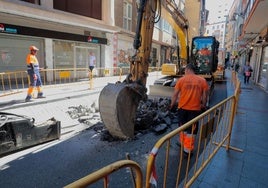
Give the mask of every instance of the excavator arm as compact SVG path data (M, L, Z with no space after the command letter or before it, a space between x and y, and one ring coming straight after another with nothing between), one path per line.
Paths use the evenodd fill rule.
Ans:
M140 0L137 9L137 15L136 34L134 40L133 46L135 50L135 55L131 59L130 72L126 79L121 83L110 83L104 87L99 96L99 108L102 120L106 128L107 128L111 135L123 139L134 137L134 132L136 112L140 100L147 98L146 82L148 74L148 70L150 63L150 57L153 34L154 29L154 25L159 19L161 15L161 7L166 6L170 3L170 0L162 1L164 0ZM169 17L173 17L171 10L170 13L166 12L165 15L169 14ZM182 48L185 48L185 41L182 40ZM173 21L177 19L183 19L178 17L172 19ZM184 36L180 29L179 33Z
M156 12L157 8L158 0L141 0L138 6L137 25L136 29L136 33L133 46L136 51L135 55L131 58L130 72L125 81L121 83L116 83L114 84L110 83L104 87L100 94L99 101L99 107L101 116L104 124L110 133L112 135L123 139L130 138L134 136L134 130L136 111L138 105L140 100L146 98L146 91L147 93L146 85L146 81L148 73L149 61L150 53L152 42L152 38Z
M131 61L130 69L133 81L140 81L142 85L146 85L146 81L150 62L150 57L152 41L152 37L154 28L155 17L157 9L157 4L161 2L162 1L156 0L150 0L152 1L145 0L141 0L138 9L138 15L137 22L136 33L133 46L136 51L135 55Z

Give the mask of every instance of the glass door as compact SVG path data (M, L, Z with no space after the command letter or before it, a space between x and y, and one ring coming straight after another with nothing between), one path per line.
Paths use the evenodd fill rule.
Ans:
M89 65L89 61L88 54L89 48L85 47L81 47L77 46L75 48L75 53L74 51L75 56L74 61L74 67L76 70L76 76L80 78L87 78L88 74L88 70L87 70Z

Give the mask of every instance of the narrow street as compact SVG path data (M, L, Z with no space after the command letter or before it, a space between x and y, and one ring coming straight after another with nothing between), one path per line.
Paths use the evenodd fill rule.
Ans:
M56 119L66 118L62 122L62 136L60 140L57 140L18 152L1 158L0 171L1 187L36 187L40 188L44 187L61 187L87 175L92 172L118 160L126 159L127 152L132 160L138 162L141 166L144 173L146 170L147 157L156 141L164 135L156 135L154 132L148 131L143 134L136 135L135 140L121 141L114 141L110 142L102 140L102 136L98 131L98 117L92 124L97 123L96 126L81 124L75 119L67 118L66 112L73 106L86 105L90 105L98 100L98 94L102 86L95 86L94 92L86 90L78 92L80 97L67 97L68 88L62 88L62 94L64 99L60 100L49 100L49 96L53 96L53 92L50 92L51 89L47 88L47 102L40 100L38 105L32 105L6 109L7 112L18 113L35 111L36 118L47 119L49 114L53 114ZM128 187L132 186L131 175L130 171L123 170L109 177L110 187ZM226 83L216 83L214 94L211 102L212 106L226 97ZM174 145L172 148L174 154L177 154L178 146ZM177 128L177 124L173 124L167 131ZM102 182L93 186L98 187L102 187ZM73 90L69 95L74 94ZM40 110L35 110L36 107ZM153 83L149 81L148 84Z

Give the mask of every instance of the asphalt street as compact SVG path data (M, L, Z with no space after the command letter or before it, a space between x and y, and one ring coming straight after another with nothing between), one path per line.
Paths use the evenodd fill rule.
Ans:
M107 142L109 141L103 141L101 135L98 131L98 126L93 126L101 120L97 112L89 124L78 123L77 119L72 119L68 113L72 107L83 106L90 106L95 103L97 107L99 92L108 82L113 83L119 80L116 78L102 78L94 80L94 87L90 90L88 83L84 83L55 87L48 87L44 89L47 97L44 99L35 99L29 103L24 103L25 92L20 93L4 97L0 104L1 111L30 116L35 118L37 122L41 122L53 117L61 121L62 127L62 134L61 139L27 149L1 158L0 163L0 171L1 187L13 188L22 187L36 187L40 188L44 187L62 187L106 165L119 160L126 159L126 154L129 154L130 158L140 164L144 173L146 169L147 158L155 142L162 136L149 131L137 136L135 140L119 141ZM131 187L132 184L130 171L124 169L109 177L110 187ZM213 97L211 101L212 105L226 98L226 84L223 82L216 85ZM175 143L171 149L171 155L177 155L178 147ZM157 75L152 75L146 84L152 84ZM178 127L177 126L176 124L169 127L168 132ZM102 183L92 186L95 187L101 187Z
M62 187L108 164L125 158L128 152L131 159L138 162L144 171L146 164L148 154L155 143L161 136L150 132L138 135L135 140L107 142L101 140L101 136L98 132L98 126L93 129L89 129L90 125L81 125L76 120L71 118L66 112L70 106L89 105L96 101L101 88L109 82L113 83L119 79L108 77L94 80L93 88L89 89L89 84L76 84L70 87L55 87L45 88L47 99L35 100L29 104L23 102L26 94L26 90L20 93L3 97L0 98L0 111L22 114L29 116L35 116L36 121L42 121L53 116L63 122L62 123L63 134L61 139L34 147L0 158L0 175L1 187L8 188L27 187ZM227 152L224 148L219 151L194 183L192 188L213 188L217 187L222 188L228 187L235 188L268 187L267 164L267 141L267 108L268 94L259 87L251 82L248 85L242 84L238 107L238 111L235 118L232 136L231 145L243 150L243 152L231 151ZM219 83L216 85L214 94L212 99L212 103L218 103L225 95L229 96L233 94L233 86L230 82L231 72L227 71L227 82ZM129 169L124 169L109 178L110 187L131 187L132 185ZM176 157L178 154L178 146L173 144L170 153ZM151 84L158 76L154 77L150 75L148 79L148 84ZM101 183L90 187L102 187L102 181ZM240 75L238 75L241 81L244 78ZM169 129L176 128L176 124Z

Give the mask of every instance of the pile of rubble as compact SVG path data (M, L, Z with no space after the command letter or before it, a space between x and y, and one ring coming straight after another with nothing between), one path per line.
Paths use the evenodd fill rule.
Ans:
M177 118L176 119L177 114L176 111L170 111L169 108L171 102L170 99L164 98L157 98L153 99L149 99L145 101L141 101L138 107L136 115L135 130L138 131L146 130L150 129L156 133L160 134L166 131L166 129L172 125L173 124L178 123Z
M87 124L88 125L92 125L92 122L97 122L101 121L100 115L98 109L98 105L97 107L96 102L94 102L89 106L90 107L81 105L77 106L70 106L68 111L67 112L72 119L76 119L81 123Z
M141 101L137 109L135 124L135 135L140 134L146 134L146 132L152 131L157 134L161 134L165 132L172 124L176 124L178 123L176 110L174 111L169 110L170 103L170 99L166 98L156 98L154 99L149 99L145 101ZM67 112L72 119L77 119L81 123L85 124L90 125L88 129L91 129L102 135L101 138L103 140L113 141L118 139L112 137L105 128L102 122L98 108L95 102L88 107L82 105L69 107L70 110Z

